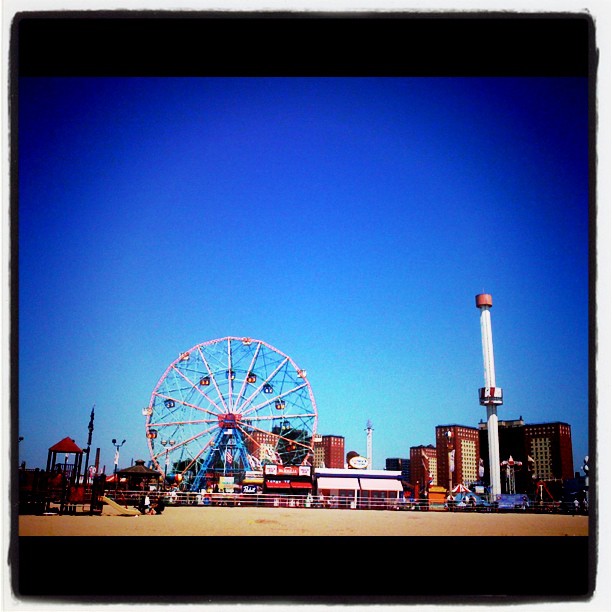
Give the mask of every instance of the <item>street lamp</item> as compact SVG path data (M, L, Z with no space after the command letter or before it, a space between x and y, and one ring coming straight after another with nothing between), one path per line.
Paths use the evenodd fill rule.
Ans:
M164 489L166 488L167 478L167 473L169 462L169 452L171 447L175 445L175 440L171 439L169 440L162 440L161 443L165 450L165 457L164 480Z
M453 467L452 463L453 441L453 433L451 430L447 430L444 434L447 440L448 464L448 469L449 495L452 491L452 477Z
M112 444L115 446L116 450L114 458L114 474L115 486L115 490L117 490L117 473L119 457L119 450L126 442L125 438L121 443L118 443L116 439L112 439Z

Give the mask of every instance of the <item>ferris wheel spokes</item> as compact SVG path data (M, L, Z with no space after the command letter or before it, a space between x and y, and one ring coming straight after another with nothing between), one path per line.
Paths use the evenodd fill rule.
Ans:
M219 412L213 412L204 407L189 403L182 400L177 399L171 396L155 392L154 396L162 399L166 402L174 402L186 407L194 409L211 415L218 418ZM211 402L213 406L218 409L218 406Z
M305 387L308 383L304 383L294 388L288 390L282 393L275 395L269 399L257 405L251 406L251 408L243 412L243 416L246 416L263 408L270 405L274 402L281 400Z
M205 393L203 393L199 386L195 384L182 372L175 366L173 366L173 369L190 385L192 389L198 393L204 398L218 410L219 408L217 404ZM202 410L204 409L194 404L190 404L181 400L181 404L182 403L187 406L198 409ZM173 397L169 399L174 399ZM216 387L216 380L215 385Z
M249 377L251 376L254 369L254 365L256 361L260 351L261 347L261 343L257 343L254 353L247 370L239 392L236 401L236 405L240 404L240 399L244 400L244 394L248 384L250 383ZM244 403L238 407L237 412L240 412L242 407ZM245 344L244 341L243 339L243 344Z
M277 440L283 440L289 442L293 442L305 448L310 448L309 444L299 442L295 439L284 436L279 433L274 433L270 434L269 430L262 429L255 426L251 426L251 429L258 432L274 436ZM251 440L257 444L258 444L253 437L248 431L241 426L237 427L239 428L243 435Z
M201 346L197 348L200 355L208 373L209 380L212 380L213 384L218 395L222 405L225 411L228 411L224 396L219 387L215 376L207 360L202 351ZM211 398L206 397L213 403Z
M288 361L289 363L289 358L286 358L282 361L281 361L271 374L269 374L253 392L249 397L245 399L243 403L238 407L238 411L245 415L244 409L247 405L252 402L254 398L262 392L266 392L265 389L267 386L271 386L270 383L281 369Z
M215 431L216 427L212 426L174 445L173 450L177 450L183 448L187 448L191 442L192 442Z

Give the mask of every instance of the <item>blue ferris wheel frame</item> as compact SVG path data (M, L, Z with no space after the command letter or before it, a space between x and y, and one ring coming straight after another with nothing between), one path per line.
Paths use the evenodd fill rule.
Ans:
M291 358L261 340L230 336L199 344L179 355L166 370L153 391L149 404L143 411L146 417L145 430L153 463L168 477L181 480L184 487L197 492L222 476L232 476L239 481L248 470L261 470L265 463L292 465L311 463L317 422L317 411L313 393L305 371L299 368ZM161 450L155 443L161 437Z

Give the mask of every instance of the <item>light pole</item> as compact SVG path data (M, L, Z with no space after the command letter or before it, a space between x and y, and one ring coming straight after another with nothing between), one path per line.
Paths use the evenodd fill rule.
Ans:
M112 439L112 443L116 449L114 459L114 473L115 487L115 491L117 491L117 485L118 487L117 479L117 475L119 456L119 450L126 442L125 438L121 443L118 443L116 439Z
M453 469L452 461L453 443L453 433L450 429L445 432L448 456L448 474L449 490L449 494L453 493L452 492L452 487L453 481L452 477Z
M165 457L164 480L164 490L166 489L167 483L167 473L169 462L169 452L171 447L175 445L175 440L171 439L172 440L162 440L161 443L165 450Z

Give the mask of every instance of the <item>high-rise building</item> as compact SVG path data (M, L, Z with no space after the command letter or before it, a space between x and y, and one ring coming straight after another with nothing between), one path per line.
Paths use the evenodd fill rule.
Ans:
M387 458L385 462L385 470L390 471L400 471L402 475L402 480L406 482L410 482L410 459L406 458Z
M479 480L479 463L480 455L479 432L477 428L454 424L455 425L440 425L436 427L436 443L437 465L438 472L437 477L438 484L450 489L459 484L469 485Z
M525 450L534 461L534 474L536 479L544 480L563 479L569 479L574 477L572 442L571 435L571 428L569 424L560 422L546 423L525 425Z
M345 440L343 436L331 435L319 435L314 437L314 467L319 468L336 468L343 469L345 464Z
M512 459L515 463L514 474L516 492L532 493L537 480L560 480L574 477L571 432L570 424L558 422L533 424L525 424L523 417L515 420L499 421L498 425L499 431L500 457L502 462ZM487 441L487 424L482 422L479 425L479 434L482 458L488 462ZM503 493L508 491L506 483L502 482Z

